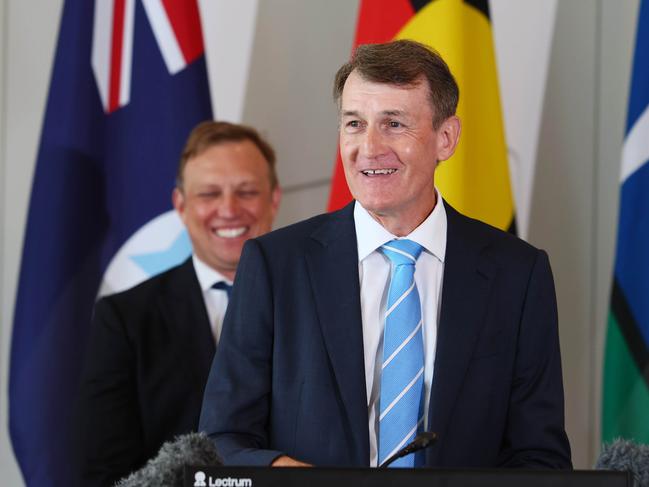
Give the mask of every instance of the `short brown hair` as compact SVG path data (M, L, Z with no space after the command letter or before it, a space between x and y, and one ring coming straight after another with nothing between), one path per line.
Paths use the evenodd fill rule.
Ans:
M232 142L251 141L260 151L268 163L271 189L276 189L278 181L275 165L276 161L274 149L254 128L244 125L220 121L204 121L196 126L190 134L181 155L176 178L176 186L181 190L183 183L183 172L188 160L200 154L212 146Z
M373 82L391 84L401 86L416 86L422 77L427 81L429 89L429 96L433 112L433 127L438 128L441 123L449 117L455 114L459 97L459 88L446 63L437 51L423 44L410 40L398 40L380 44L366 44L358 46L349 62L343 65L336 74L333 91L334 99L339 105L345 83L350 74L355 70L363 79Z

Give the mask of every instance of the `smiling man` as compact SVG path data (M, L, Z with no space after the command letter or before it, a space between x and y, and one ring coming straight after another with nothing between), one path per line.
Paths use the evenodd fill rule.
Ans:
M355 201L340 211L307 220L246 242L221 343L207 383L200 427L210 435L227 464L291 466L316 465L379 466L423 431L437 432L438 442L423 452L402 458L393 466L418 467L488 468L493 467L571 468L570 449L564 428L563 395L554 287L547 254L512 236L460 214L442 199L433 182L437 165L453 156L462 127L455 113L459 95L455 80L440 55L419 43L405 40L359 47L350 62L342 66L335 77L334 96L339 107L340 147L346 178Z
M162 444L178 435L197 430L203 390L221 331L222 323L244 242L269 231L278 208L281 195L276 176L274 150L251 127L211 121L198 125L191 133L182 154L177 175L177 184L172 195L173 204L185 225L193 245L193 254L186 262L127 291L101 299L96 305L79 402L78 423L79 454L82 460L82 485L110 485L138 468L157 453Z

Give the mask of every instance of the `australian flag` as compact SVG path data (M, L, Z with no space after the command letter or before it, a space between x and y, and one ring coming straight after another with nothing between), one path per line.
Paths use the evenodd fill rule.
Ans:
M171 193L181 150L191 129L200 121L212 118L199 12L196 0L65 0L31 196L14 317L9 386L10 430L13 447L27 485L71 485L73 464L68 446L76 393L92 309L98 293L121 290L183 259L189 253L188 240L171 209Z

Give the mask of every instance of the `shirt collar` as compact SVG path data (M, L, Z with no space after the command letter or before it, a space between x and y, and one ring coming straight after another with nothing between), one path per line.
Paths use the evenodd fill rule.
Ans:
M228 279L198 258L194 253L192 259L193 264L202 292L211 289L212 285L218 282L224 281L232 286L232 282Z
M447 218L444 204L439 192L435 189L437 197L435 207L425 220L407 236L400 238L407 238L417 243L439 260L444 263L447 237ZM360 262L384 244L394 239L399 238L392 234L375 220L357 200L354 209L354 218L357 240L358 256Z

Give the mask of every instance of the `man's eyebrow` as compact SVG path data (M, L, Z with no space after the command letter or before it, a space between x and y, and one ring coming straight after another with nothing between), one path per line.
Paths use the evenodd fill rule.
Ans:
M401 110L395 109L391 109L389 110L385 110L381 112L382 115L387 116L401 116L405 115L405 112ZM344 110L341 112L343 117L344 116L352 116L356 117L360 116L358 111L354 110Z
M201 190L199 191L212 190L219 190L221 189L221 185L212 183L208 183L204 184L200 183L196 185L196 189Z

